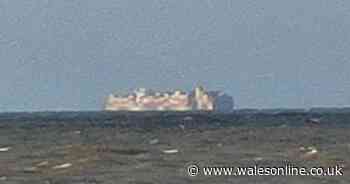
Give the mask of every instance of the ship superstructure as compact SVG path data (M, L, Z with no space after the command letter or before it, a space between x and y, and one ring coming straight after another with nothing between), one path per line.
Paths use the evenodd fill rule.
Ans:
M203 87L196 87L192 92L188 93L184 92L180 90L176 90L172 92L157 92L152 90L148 90L144 88L135 89L133 93L121 96L114 94L109 95L106 101L105 106L105 110L112 111L225 111L225 112L233 110L233 98L221 92L209 92L205 91Z

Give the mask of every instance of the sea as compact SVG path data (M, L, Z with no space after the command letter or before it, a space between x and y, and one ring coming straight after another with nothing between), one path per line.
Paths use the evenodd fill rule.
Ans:
M179 184L184 183L313 183L350 183L350 112L343 109L324 109L302 110L271 109L267 110L244 109L227 113L205 112L110 112L103 111L65 112L18 112L0 113L0 183L66 184L101 183L132 183L136 184L169 183ZM305 175L283 172L288 168L305 168ZM259 168L265 172L237 173L237 168L255 169ZM337 174L328 172L331 168L341 168ZM266 168L275 168L276 173L266 172ZM207 172L214 168L215 172ZM317 170L316 174L311 172Z

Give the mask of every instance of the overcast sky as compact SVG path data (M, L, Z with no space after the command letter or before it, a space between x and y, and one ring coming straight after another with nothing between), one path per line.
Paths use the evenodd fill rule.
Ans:
M137 1L129 0L0 0L0 111L80 110L97 110L102 108L104 97L113 92L127 91L137 87L142 87L167 90L172 89L180 89L189 90L200 84L211 90L222 90L234 96L238 108L256 108L295 107L308 108L314 106L350 106L350 1L342 0L262 0L178 0L174 1L158 0Z

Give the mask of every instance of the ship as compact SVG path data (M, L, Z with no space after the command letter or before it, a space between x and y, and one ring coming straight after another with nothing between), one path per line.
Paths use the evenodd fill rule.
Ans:
M226 112L231 112L234 106L234 102L232 97L220 91L206 91L201 85L190 92L185 92L180 90L161 92L143 88L139 88L130 93L124 95L116 94L110 94L105 101L104 110L109 111L203 111Z

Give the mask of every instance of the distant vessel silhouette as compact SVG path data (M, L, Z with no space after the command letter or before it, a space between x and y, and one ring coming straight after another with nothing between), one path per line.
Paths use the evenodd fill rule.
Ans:
M115 94L109 95L106 101L104 109L108 111L205 111L228 112L232 112L234 105L233 98L225 93L218 91L205 91L203 87L195 87L195 89L189 93L178 90L171 92L159 92L142 88L137 89L132 93L127 94L122 96Z

